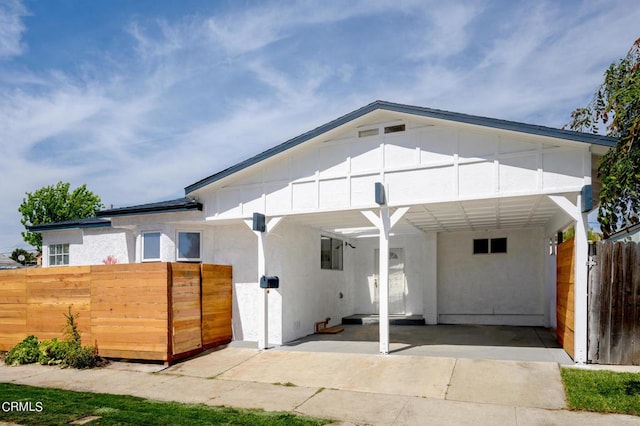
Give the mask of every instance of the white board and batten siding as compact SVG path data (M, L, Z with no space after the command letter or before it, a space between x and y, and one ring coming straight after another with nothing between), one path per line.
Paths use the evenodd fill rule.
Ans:
M384 125L379 125L379 135L358 137L358 132L363 126L346 131L346 136L325 140L318 137L286 151L195 192L205 207L204 215L209 219L230 219L250 216L254 212L263 212L269 216L322 211L333 211L374 207L374 182L386 182L388 204L394 206L510 196L580 191L591 171L591 155L587 144L466 125L426 125L406 122L406 131L384 134Z

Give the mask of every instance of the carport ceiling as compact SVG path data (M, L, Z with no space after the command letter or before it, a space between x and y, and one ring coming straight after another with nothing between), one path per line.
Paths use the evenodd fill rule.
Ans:
M528 196L462 201L457 201L429 204L414 205L410 209L393 229L392 234L405 234L419 231L430 232L443 232L524 228L542 226L548 223L552 217L562 211L556 204L545 195ZM340 212L305 214L292 217L295 222L320 229L324 231L354 237L363 237L377 235L377 231L358 210Z

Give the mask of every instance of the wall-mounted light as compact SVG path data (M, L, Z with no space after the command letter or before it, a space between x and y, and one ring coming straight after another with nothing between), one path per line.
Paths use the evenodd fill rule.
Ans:
M357 248L356 247L350 243L345 241L345 246L347 246L353 249Z

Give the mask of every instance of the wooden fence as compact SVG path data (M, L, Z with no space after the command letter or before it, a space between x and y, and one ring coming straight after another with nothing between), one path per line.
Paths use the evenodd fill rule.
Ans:
M572 238L558 245L557 250L557 273L556 280L557 286L556 295L557 337L558 341L568 354L573 358L574 356L574 303L574 264L575 260L574 251L574 239Z
M590 268L589 287L588 360L593 363L602 364L640 365L640 244L631 242L597 242L596 247L596 264Z
M27 269L0 271L0 350L8 350L31 333L41 339L60 338L66 322L64 315L70 307L73 314L78 314L79 330L84 344L97 346L99 353L106 357L154 360L169 362L230 341L232 337L231 324L232 299L231 294L231 266L172 263L148 263Z

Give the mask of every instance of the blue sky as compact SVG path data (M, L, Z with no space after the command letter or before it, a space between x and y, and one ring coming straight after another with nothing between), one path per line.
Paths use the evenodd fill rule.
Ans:
M377 99L558 127L566 123L572 109L587 104L611 61L623 57L639 34L640 10L636 1L431 1L425 0L313 1L109 0L0 0L0 253L9 253L16 247L28 247L19 234L22 229L17 209L26 193L62 180L75 186L85 183L109 205L120 206L181 197L184 186Z

